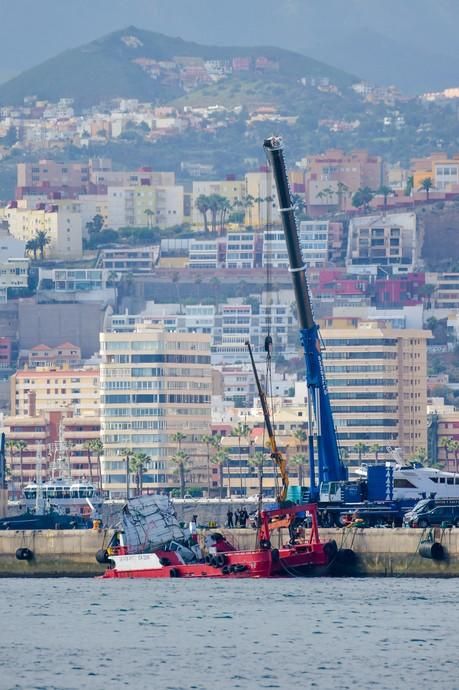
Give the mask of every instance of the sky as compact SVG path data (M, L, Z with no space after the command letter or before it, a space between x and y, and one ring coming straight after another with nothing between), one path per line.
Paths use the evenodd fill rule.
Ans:
M0 80L17 73L65 50L83 44L113 31L132 25L205 44L250 45L273 45L298 51L367 78L386 83L397 80L404 84L429 82L450 85L456 74L459 83L459 42L456 35L459 18L459 0L0 0Z

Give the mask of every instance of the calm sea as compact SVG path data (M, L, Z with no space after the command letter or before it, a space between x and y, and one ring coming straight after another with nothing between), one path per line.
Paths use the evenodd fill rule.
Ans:
M106 581L86 579L0 580L0 690L20 689L67 690L132 688L136 690L249 690L257 688L355 690L377 689L398 690L459 690L458 654L459 642L458 580L335 579L287 580L222 582L199 580Z

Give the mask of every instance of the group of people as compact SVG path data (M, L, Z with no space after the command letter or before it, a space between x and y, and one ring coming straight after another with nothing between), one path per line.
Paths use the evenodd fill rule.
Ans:
M227 528L235 528L239 527L241 528L245 528L249 515L245 507L243 507L234 511L230 507L227 512Z

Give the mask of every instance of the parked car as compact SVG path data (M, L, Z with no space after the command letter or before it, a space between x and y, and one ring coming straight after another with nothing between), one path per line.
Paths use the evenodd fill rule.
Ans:
M412 510L404 515L404 526L424 528L427 527L440 526L444 523L459 527L459 499L446 499L440 500L430 499L419 502Z

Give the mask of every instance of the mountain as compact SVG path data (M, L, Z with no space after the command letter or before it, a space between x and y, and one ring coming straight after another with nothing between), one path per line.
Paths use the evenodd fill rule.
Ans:
M225 61L250 58L250 70L241 69L236 75L246 82L264 81L268 83L295 84L302 77L324 77L341 86L349 85L357 79L341 70L299 54L273 47L237 47L205 46L130 26L78 48L66 51L24 72L0 86L0 104L21 104L26 96L34 95L41 99L54 101L64 97L74 99L78 106L90 106L116 97L135 98L140 100L164 103L184 95L183 81L178 77L177 64L181 58L195 58ZM260 69L255 69L255 62L259 58Z
M145 29L182 37L202 44L229 45L274 45L310 56L380 84L395 84L410 94L459 85L459 59L457 28L459 21L459 0L233 0L226 2L214 0L81 0L68 2L19 0L2 4L2 40L0 44L0 64L3 73L16 74L64 50L90 41L121 26L136 25Z

